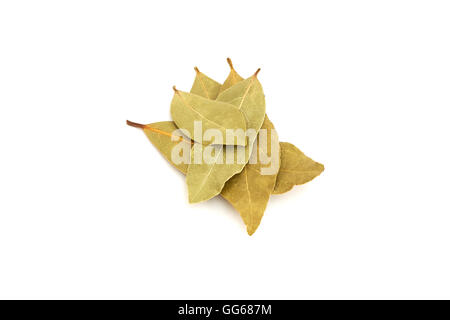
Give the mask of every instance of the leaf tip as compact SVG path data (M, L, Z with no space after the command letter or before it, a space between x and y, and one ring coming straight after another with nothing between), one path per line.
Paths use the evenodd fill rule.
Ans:
M261 68L258 68L254 74L254 75L252 76L257 77L258 73L260 72Z
M197 66L195 66L194 69L197 74L200 73L200 72Z
M175 93L179 94L179 92L176 87L175 85L172 87Z
M194 198L191 194L189 194L188 201L189 204L194 204L198 202L200 202Z
M250 228L252 227L248 227L247 230L248 235L251 236L254 234L257 228L256 226L256 228L254 227Z
M318 174L322 173L325 169L325 166L323 164L319 163L319 169L320 173Z

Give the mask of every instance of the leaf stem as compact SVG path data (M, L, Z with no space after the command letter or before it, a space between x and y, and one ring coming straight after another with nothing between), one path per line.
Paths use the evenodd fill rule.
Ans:
M227 61L228 65L229 64L231 70L234 70L234 68L231 60L228 56Z
M138 128L143 129L147 126L142 124L141 124L127 120L126 119L126 124L130 126Z
M152 126L136 123L128 120L126 121L127 125L138 128L143 129L149 130L159 134L165 135L172 138L174 137L178 138L179 141L183 141L192 145L194 144L194 142L190 140L185 139L181 136L175 136L168 132L151 127Z

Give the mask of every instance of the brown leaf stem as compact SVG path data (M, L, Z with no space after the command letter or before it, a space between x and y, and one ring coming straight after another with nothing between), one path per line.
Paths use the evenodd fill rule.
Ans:
M231 60L228 56L227 61L228 65L229 64L231 70L234 70L234 68Z
M146 125L141 124L137 123L127 120L126 119L126 124L130 126L142 129L146 128Z
M182 138L184 137L179 136L175 136L172 134L168 132L158 129L154 128L149 125L146 125L137 123L127 120L127 125L138 128L147 130L152 131L159 134L165 135L172 138L173 137L179 138L177 139L180 141L184 141L193 145L194 143L193 141Z

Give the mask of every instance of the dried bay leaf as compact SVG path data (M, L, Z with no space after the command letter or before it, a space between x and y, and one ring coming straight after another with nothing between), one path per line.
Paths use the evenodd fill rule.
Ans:
M227 182L222 190L221 194L240 214L243 220L246 225L248 234L251 235L255 232L259 225L276 182L278 170L271 175L261 175L261 161L254 164L247 163L241 172L233 177ZM273 131L276 141L273 146L269 143L268 148L271 156L278 153L277 169L279 169L280 154L279 147L278 136L272 123L265 114L261 129L267 129L268 137ZM221 88L219 94L236 84L244 80L236 71L233 66L231 59L227 57L227 61L230 67L230 73ZM258 139L253 143L257 145L255 152L259 152L258 145ZM273 148L277 148L276 152Z
M191 161L188 167L186 177L186 181L188 188L189 203L196 203L208 200L219 194L228 180L243 169L245 162L240 163L236 161L236 149L240 148L243 153L247 147L235 146L209 145L205 146L197 143L192 147L191 154ZM206 154L208 158L202 160L202 163L196 163L195 159L196 155L201 158ZM231 163L227 163L227 157L231 156L233 160Z
M196 75L193 85L189 93L192 93L204 97L208 99L215 100L218 95L221 88L221 84L214 80L210 78L201 72L199 70L197 67L195 67Z
M153 123L145 125L129 121L126 121L128 125L142 129L150 141L173 166L186 175L188 168L188 164L190 157L190 153L192 142L184 138L180 135L174 135L174 131L178 129L173 121L166 121ZM172 152L174 148L178 148L175 150L184 161L175 164L172 159Z
M240 214L247 228L248 235L252 235L256 230L260 223L267 205L268 201L276 183L278 171L280 167L280 157L278 136L272 123L266 115L261 129L267 130L267 137L274 135L274 142L269 137L267 148L267 155L271 157L275 167L272 175L263 174L262 170L264 166L259 159L256 163L248 163L239 174L232 177L225 185L221 194ZM259 145L260 135L259 133L254 147L255 152L259 152L260 144Z
M197 140L196 142L208 144L207 141L202 141L204 132L209 129L217 129L222 135L222 137L226 137L227 129L234 130L242 130L241 134L237 134L235 141L223 141L224 145L228 143L245 146L247 140L244 133L247 128L245 118L242 112L238 108L231 104L224 102L210 100L195 94L179 91L174 87L174 94L171 105L171 115L174 121L179 128L185 130L183 131L191 140ZM201 121L201 138L194 137L194 121Z
M265 112L265 96L261 85L257 78L257 75L260 70L259 68L252 76L244 80L238 82L222 92L217 96L217 101L230 103L236 106L244 115L247 125L247 129L253 129L257 132L260 128L264 120Z
M284 142L280 142L281 158L281 164L273 194L279 194L284 193L292 189L294 185L300 185L312 180L324 171L324 165L315 161L308 157L301 151L291 143Z

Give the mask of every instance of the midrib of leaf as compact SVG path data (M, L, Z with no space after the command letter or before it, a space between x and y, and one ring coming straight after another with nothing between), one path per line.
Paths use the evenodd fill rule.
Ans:
M283 172L300 173L300 174L307 173L314 173L319 171L321 170L305 170L307 171L303 170L304 171L298 170L299 171L295 170L291 170L281 169L278 171Z
M223 129L226 130L226 128L220 125L214 121L209 119L204 116L199 112L196 110L191 106L190 106L181 94L177 93L180 97L184 104L196 113L202 118L209 122L210 122Z
M300 173L314 173L322 170L319 169L312 170L300 171L295 170L281 169L280 167L279 171L285 172ZM286 149L285 152L290 152L288 153L295 154L297 157L297 152L291 151L293 150ZM316 161L312 160L310 161L314 162Z
M254 168L250 165L246 165L246 169L248 166L248 169L250 169L256 172L261 175L261 173L258 169Z
M221 155L223 151L223 146L220 151L216 157L215 156L214 162L211 166L207 174L203 179L197 192L193 197L193 199L196 199L198 195L203 188L207 180L211 174L212 170L215 166L217 164L217 160L220 155Z
M298 156L298 153L295 151L293 151L289 149L286 149L283 151L288 152L295 155L296 156ZM308 158L304 153L300 151L300 153L304 156Z
M145 127L145 129L149 130L162 135L165 135L172 138L174 137L178 138L179 141L183 141L182 140L191 144L193 144L193 142L192 141L188 141L183 138L179 136L172 135L172 134L152 127Z
M231 72L232 80L232 84L236 84L238 81L235 80L237 79L236 72L234 70Z
M246 168L248 166L245 166L244 169L245 171L246 187L249 200L250 214L249 224L252 225L253 225L253 212L252 207L253 209L251 195L250 193L248 180L248 176Z
M200 82L203 89L205 93L207 98L210 99L209 93L208 92L206 88L206 86L203 80L204 75L202 73L201 76L199 79Z
M252 76L251 81L244 94L239 105L238 109L241 109L242 106L244 101L246 98L252 85L253 85L255 78L255 76Z

